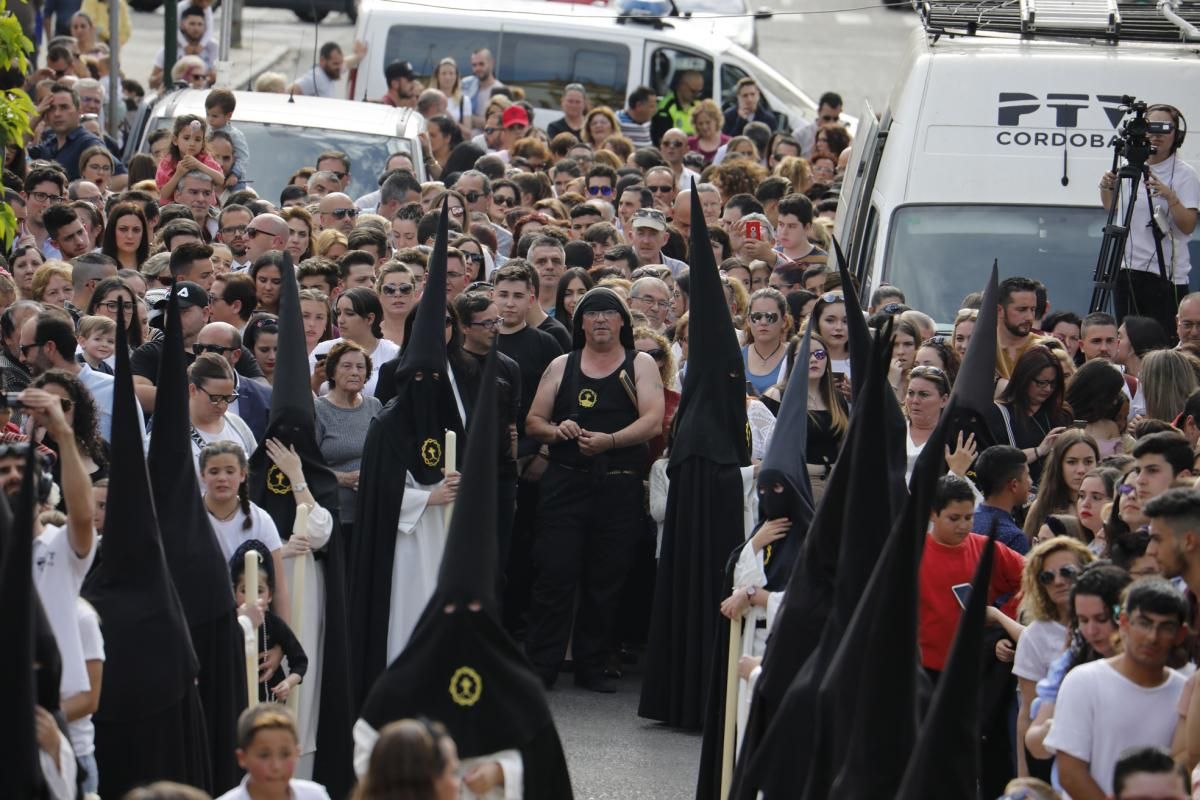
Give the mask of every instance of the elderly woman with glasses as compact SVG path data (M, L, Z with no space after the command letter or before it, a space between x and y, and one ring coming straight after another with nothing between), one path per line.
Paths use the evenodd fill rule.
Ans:
M1023 450L1030 465L1030 477L1036 484L1041 476L1043 462L1057 439L1065 430L1071 419L1069 412L1064 403L1065 385L1063 368L1058 358L1046 348L1034 345L1021 355L1014 367L1010 381L994 404L985 411L985 420L994 440Z
M1068 628L1072 617L1070 603L1072 589L1078 577L1094 557L1083 543L1067 536L1058 536L1041 543L1028 553L1022 575L1022 599L1019 611L1020 620L1024 627L1017 640L1012 672L1018 678L1020 702L1020 709L1017 720L1017 741L1023 743L1032 719L1031 708L1038 682L1046 677L1054 663L1066 649L1068 642ZM1049 776L1049 763L1028 764L1024 747L1017 747L1018 775ZM998 613L989 609L989 617Z

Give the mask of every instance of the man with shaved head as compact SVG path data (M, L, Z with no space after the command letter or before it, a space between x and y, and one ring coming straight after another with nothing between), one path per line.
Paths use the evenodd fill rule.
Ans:
M691 218L691 197L692 193L690 189L685 189L676 195L670 216L672 224L686 240L690 236Z
M333 192L322 198L318 207L318 226L322 231L330 229L338 230L347 235L352 231L359 211L350 197L340 192Z
M254 217L246 230L246 250L245 263L253 265L258 258L269 251L276 250L282 251L286 244L290 230L285 220L275 214L267 213Z
M250 428L257 441L262 441L265 435L270 408L271 390L269 386L239 374L238 365L243 358L252 358L251 354L243 347L241 335L235 327L225 322L211 322L203 327L199 333L193 348L196 353L209 352L218 354L228 362L233 372L235 380L234 390L238 397L227 409L242 418Z

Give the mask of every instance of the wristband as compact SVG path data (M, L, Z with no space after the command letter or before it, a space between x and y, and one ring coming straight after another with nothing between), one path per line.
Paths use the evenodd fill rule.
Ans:
M292 484L292 492L297 494L302 493L307 490L307 483L302 482L298 483Z
M612 442L612 449L617 449L617 441L615 437L615 433L610 433L610 435Z

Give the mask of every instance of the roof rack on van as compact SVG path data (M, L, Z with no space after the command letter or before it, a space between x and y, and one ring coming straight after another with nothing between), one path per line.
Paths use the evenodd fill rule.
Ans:
M1017 35L1024 39L1053 38L1098 39L1112 42L1179 42L1200 41L1200 3L1196 0L1159 0L1153 5L1143 2L1123 2L1119 0L912 0L928 34L938 36Z

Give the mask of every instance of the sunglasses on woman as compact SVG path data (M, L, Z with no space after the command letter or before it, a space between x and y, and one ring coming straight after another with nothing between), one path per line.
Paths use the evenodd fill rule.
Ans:
M398 295L407 296L413 293L415 286L414 284L386 284L381 287L381 292L387 296L394 296Z
M778 312L752 312L749 316L751 321L756 323L765 321L768 324L774 324L779 320L780 316Z
M1039 583L1044 586L1048 586L1052 584L1057 576L1070 583L1074 583L1080 573L1080 569L1077 565L1068 564L1061 567L1056 571L1048 570L1043 571L1038 574Z

